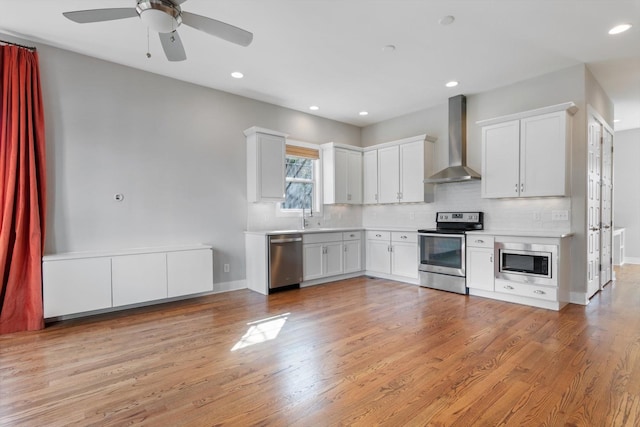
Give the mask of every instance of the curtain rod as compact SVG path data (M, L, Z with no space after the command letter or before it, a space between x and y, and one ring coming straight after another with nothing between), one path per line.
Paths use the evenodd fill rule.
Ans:
M36 47L32 47L23 45L16 43L3 40L0 40L0 44L17 46L18 47L26 49L32 51L36 51Z

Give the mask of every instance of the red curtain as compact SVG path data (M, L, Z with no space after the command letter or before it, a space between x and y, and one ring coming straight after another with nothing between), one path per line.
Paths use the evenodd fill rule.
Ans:
M46 191L45 178L45 144L44 121L37 52L8 44L0 47L0 271L3 285L0 289L0 334L29 330L42 329L44 325L42 301L42 276L41 259L44 248Z

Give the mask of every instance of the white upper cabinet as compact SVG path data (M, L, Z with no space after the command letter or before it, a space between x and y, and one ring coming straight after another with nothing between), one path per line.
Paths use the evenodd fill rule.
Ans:
M365 173L365 199L369 203L374 203L371 198L372 189L377 187L377 203L400 203L433 202L433 186L429 184L424 184L423 180L432 174L433 143L435 139L423 135L393 143L383 144L377 149L377 173L370 172L372 159L365 161L366 166ZM377 186L371 181L377 179Z
M378 203L378 150L371 150L363 153L363 204L374 204Z
M255 127L244 130L247 144L247 198L249 202L279 202L284 201L285 195L285 144L287 135L276 131Z
M568 151L571 145L571 116L576 110L574 103L566 103L516 115L477 122L482 126L482 197L487 198L564 196L569 194L568 178L570 171L568 164Z
M322 144L323 155L322 159L323 167L323 186L324 204L362 204L362 152L358 149L350 149L344 146L339 146L333 143Z

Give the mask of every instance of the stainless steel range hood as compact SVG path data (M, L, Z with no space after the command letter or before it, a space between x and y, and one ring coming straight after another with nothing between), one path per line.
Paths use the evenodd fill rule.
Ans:
M430 184L458 182L482 179L477 172L466 166L466 97L462 94L449 99L449 166L429 178L423 181Z

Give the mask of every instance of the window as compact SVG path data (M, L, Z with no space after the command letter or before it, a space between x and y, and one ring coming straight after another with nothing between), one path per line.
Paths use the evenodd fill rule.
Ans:
M319 176L319 154L317 149L307 148L306 146L290 145L288 144L286 148L285 174L286 178L285 187L285 201L280 204L280 211L286 213L298 213L303 209L308 212L318 213L320 205L318 182Z

